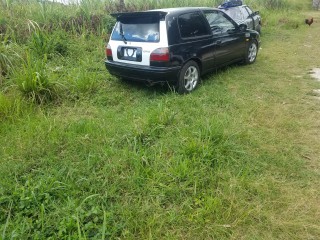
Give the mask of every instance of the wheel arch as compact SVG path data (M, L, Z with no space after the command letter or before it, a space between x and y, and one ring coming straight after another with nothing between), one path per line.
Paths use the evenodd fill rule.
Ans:
M200 59L196 57L193 57L189 59L184 63L184 65L190 61L193 61L197 63L199 69L199 73L201 76L202 70L202 63Z

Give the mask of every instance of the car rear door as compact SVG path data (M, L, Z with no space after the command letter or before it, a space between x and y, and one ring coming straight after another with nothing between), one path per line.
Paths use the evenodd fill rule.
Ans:
M173 45L171 48L172 51L176 57L183 59L182 61L185 62L193 58L197 58L201 61L202 69L205 71L211 68L213 64L214 59L213 52L213 47L211 33L209 26L201 11L192 11L180 14L177 21L178 26L179 38L179 43Z

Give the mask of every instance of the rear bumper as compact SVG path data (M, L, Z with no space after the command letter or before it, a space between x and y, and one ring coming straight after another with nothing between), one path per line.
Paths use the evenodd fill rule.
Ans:
M177 81L178 75L180 71L181 67L154 67L135 65L122 63L118 63L113 61L106 60L105 65L107 69L111 74L116 76L135 80L140 81L144 81L156 83L157 82L172 82Z

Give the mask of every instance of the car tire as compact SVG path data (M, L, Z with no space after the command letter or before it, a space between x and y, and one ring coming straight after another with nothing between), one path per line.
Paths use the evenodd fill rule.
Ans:
M179 94L186 94L192 92L200 82L200 73L198 65L195 61L190 60L183 66L179 74L179 76L176 89Z
M250 41L247 49L245 58L244 60L246 64L251 64L255 62L256 60L256 59L258 52L258 45L256 41L255 40L251 40L253 41Z

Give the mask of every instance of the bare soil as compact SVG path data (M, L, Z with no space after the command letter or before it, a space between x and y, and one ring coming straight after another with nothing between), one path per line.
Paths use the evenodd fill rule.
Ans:
M315 68L310 71L310 75L317 80L319 80L320 82L320 68Z

